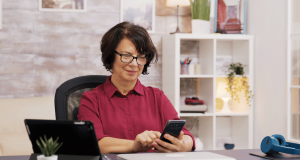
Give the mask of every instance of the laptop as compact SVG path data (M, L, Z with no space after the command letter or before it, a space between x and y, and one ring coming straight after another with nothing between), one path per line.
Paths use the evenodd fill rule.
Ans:
M59 148L55 154L77 155L81 155L100 156L101 158L101 155L94 129L93 123L89 121L72 121L50 120L26 119L24 121L30 141L31 141L34 153L42 153L36 143L37 138L40 141L39 137L44 137L45 134L48 140L51 136L54 140L59 136L58 143L63 142L63 145Z
M210 152L178 152L176 153L152 153L134 154L122 154L116 155L119 157L126 160L235 160L237 159Z

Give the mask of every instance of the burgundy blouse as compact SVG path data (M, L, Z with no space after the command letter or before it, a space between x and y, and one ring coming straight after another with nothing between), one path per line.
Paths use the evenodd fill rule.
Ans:
M110 81L111 77L109 77L104 84L100 85L93 90L85 92L82 96L79 108L78 119L81 120L92 121L94 125L97 138L99 140L105 137L109 137L132 140L135 140L136 136L146 130L159 131L161 134L168 120L180 120L176 111L171 103L161 90L150 87L146 87L138 80L133 90L130 91L126 96L122 95ZM192 137L193 141L193 151L195 148L195 141L193 135L184 126L183 130L184 134Z

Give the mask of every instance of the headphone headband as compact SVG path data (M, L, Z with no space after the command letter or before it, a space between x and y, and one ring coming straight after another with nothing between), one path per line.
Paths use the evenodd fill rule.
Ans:
M274 145L272 149L273 150L279 152L291 154L298 154L296 153L300 154L300 150L298 149L293 148L289 147L282 146Z
M289 142L286 142L286 144L287 146L295 149L295 153L294 154L300 155L300 144L293 143Z
M297 149L300 149L300 144L288 142L286 142L287 146Z

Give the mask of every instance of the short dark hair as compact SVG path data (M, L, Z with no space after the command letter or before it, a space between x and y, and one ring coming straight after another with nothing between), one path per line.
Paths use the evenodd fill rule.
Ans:
M113 27L108 31L105 33L101 41L100 49L102 53L102 59L103 65L107 70L111 72L113 61L114 63L115 57L115 50L122 39L126 38L128 39L134 44L137 51L139 53L147 58L147 62L144 66L143 72L141 73L145 75L148 74L147 69L150 65L150 64L154 59L154 63L157 62L158 57L156 48L153 43L148 33L143 27L129 23L130 22L123 22L118 24Z

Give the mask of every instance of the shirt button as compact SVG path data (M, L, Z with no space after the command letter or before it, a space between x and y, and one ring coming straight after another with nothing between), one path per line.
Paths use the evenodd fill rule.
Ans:
M126 96L125 100L129 99L127 98Z
M128 116L129 115L132 113L128 112Z
M129 127L129 131L132 131L131 127L130 129Z

